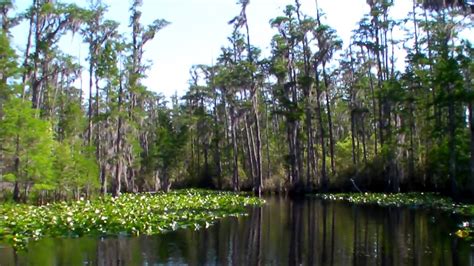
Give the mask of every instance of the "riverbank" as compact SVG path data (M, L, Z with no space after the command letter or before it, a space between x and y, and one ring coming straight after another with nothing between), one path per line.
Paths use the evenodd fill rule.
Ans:
M21 249L31 240L36 240L46 236L53 237L78 237L86 235L152 235L184 228L193 228L208 227L217 220L229 216L245 215L248 206L259 205L263 204L263 200L245 195L226 192L216 192L190 189L167 193L151 194L126 194L117 198L109 197L90 201L82 199L78 201L57 203L40 206L13 204L0 205L0 242L5 242Z

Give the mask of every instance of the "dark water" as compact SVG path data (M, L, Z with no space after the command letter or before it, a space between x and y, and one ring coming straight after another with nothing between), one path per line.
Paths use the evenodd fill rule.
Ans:
M457 218L444 213L418 209L368 207L310 199L299 201L277 198L269 198L265 207L252 209L247 217L225 219L210 228L198 231L184 230L157 236L129 238L125 237L113 238L46 239L30 244L28 252L16 252L8 247L0 247L0 265L161 265L165 264L216 265L474 265L474 248L471 244L448 235L456 229Z

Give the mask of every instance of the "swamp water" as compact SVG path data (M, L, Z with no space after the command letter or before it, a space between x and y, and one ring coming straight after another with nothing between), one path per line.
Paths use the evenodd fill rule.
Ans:
M315 199L295 200L274 197L266 198L267 202L263 207L249 209L249 216L225 218L207 229L193 230L182 230L154 236L94 238L90 237L71 239L45 239L30 243L26 251L15 251L7 246L0 246L0 265L171 265L178 264L201 265L474 265L474 245L449 234L457 230L456 224L462 221L457 217L440 211L421 209L367 206Z

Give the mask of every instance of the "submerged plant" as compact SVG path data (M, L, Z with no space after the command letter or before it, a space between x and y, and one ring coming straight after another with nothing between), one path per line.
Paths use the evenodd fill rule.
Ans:
M191 228L196 229L209 226L218 219L228 216L234 216L245 215L247 206L263 204L263 200L239 194L224 192L215 192L196 190L184 190L179 192L152 194L126 194L117 198L107 197L92 201L84 200L56 203L43 206L19 205L0 205L0 241L8 243L18 248L24 248L30 239L36 240L44 236L57 237L61 236L78 237L85 235L124 235L157 234L182 228Z

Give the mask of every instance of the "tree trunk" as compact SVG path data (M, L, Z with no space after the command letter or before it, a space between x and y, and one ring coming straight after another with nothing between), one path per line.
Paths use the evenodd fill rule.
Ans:
M309 98L309 94L307 97L306 119L307 135L307 150L308 148L307 157L307 178L306 182L309 189L312 190L313 188L314 177L316 165L315 160L315 156L314 143L313 134L312 117L311 104Z
M449 137L449 175L451 188L451 195L453 198L457 198L458 194L456 175L456 142L455 138L456 126L455 118L454 101L453 96L454 98L453 85L449 83L448 87L449 103L448 103Z
M253 107L255 123L256 139L256 155L257 177L255 191L256 195L260 197L262 192L263 186L262 160L262 153L261 155L262 148L261 137L260 120L258 110L258 89L254 87L254 91L252 99L253 99Z
M236 116L234 108L232 104L231 104L230 108L231 122L231 133L232 137L233 155L233 177L232 182L233 190L235 191L239 191L240 189L239 178L238 167L239 169L238 162L238 147L237 143L236 126Z
M265 128L266 146L266 157L267 163L266 161L267 166L266 177L267 180L270 179L271 169L270 150L270 146L269 129L269 125L270 123L268 117L268 106L265 102L265 110L266 124Z
M21 98L25 100L26 94L26 90L25 92L27 80L29 79L30 71L27 71L29 62L31 45L32 34L33 32L34 19L34 15L32 14L30 19L29 28L26 47L25 51L24 58L23 66L24 70L22 78L22 91ZM33 0L33 5L31 6L35 7L36 5L36 1L38 0Z
M328 181L326 169L326 152L325 133L323 120L322 115L322 107L320 97L321 99L321 90L320 85L318 67L316 63L315 68L316 91L317 95L317 109L319 128L321 151L322 151L321 158L321 190L325 193L328 189Z
M31 87L32 97L32 107L35 109L39 109L40 105L41 83L38 77L39 64L40 62L39 55L41 50L40 47L40 40L41 36L40 27L36 26L35 29L35 51L33 55L33 64L34 62L33 70L33 74ZM35 25L41 25L42 19L41 21L39 13L35 11ZM40 8L37 4L34 8ZM34 3L39 4L35 0Z
M20 156L19 152L20 148L20 141L18 133L16 136L16 147L14 163L14 168L15 174L17 179L19 178L20 174ZM13 194L13 199L15 202L19 202L20 200L20 193L19 184L18 180L15 181L15 182Z
M92 119L93 107L92 109L93 103L93 95L92 91L93 85L93 78L94 72L93 74L94 66L94 55L92 51L93 51L92 44L90 44L90 52L89 73L89 89L88 110L88 120L87 137L87 141L88 145L91 145L92 139ZM90 35L91 40L90 40L92 43L92 32Z
M214 99L214 144L215 148L214 153L214 157L216 170L217 182L217 187L218 189L222 189L222 167L220 151L220 138L219 125L218 127L219 122L217 108L217 92L215 88L214 89L215 92Z
M105 163L104 165L103 162L100 168L100 180L101 186L100 190L102 195L105 196L107 195L107 176Z
M350 103L349 103L351 119L351 133L352 155L352 159L353 165L357 168L356 152L355 138L357 134L355 116L357 107L358 107L356 103L356 93L354 87L354 74L355 76L354 61L352 55L352 45L349 45L350 63L351 78L349 86L350 86Z
M335 146L333 132L332 116L331 109L331 104L329 96L329 89L330 85L329 82L329 78L326 73L325 62L323 62L322 65L323 77L325 85L326 93L325 91L326 105L328 118L329 140L330 147L331 167L331 172L333 176L336 174L335 164L335 160L334 147Z
M470 183L469 181L471 195L474 195L474 116L473 112L474 112L473 108L473 104L471 101L468 106L469 110L469 117L470 137Z
M368 66L367 72L369 79L370 90L372 102L373 121L374 139L374 155L377 156L378 154L378 143L377 116L377 99L375 94L374 83L370 65ZM361 47L361 51L363 55L363 59L368 58L369 59L363 63L368 64L370 61L370 52L368 48L367 51L367 57L364 54L364 50L362 45Z
M17 203L21 202L20 201L20 192L19 185L18 181L15 181L13 193L13 200Z
M245 140L245 148L247 152L248 161L249 165L252 183L253 185L255 180L256 174L256 163L254 151L254 147L251 142L253 140L253 136L251 136L249 126L248 116L246 113L244 116L244 120Z
M356 148L355 137L356 133L355 126L355 111L352 106L351 109L351 135L352 153L352 162L353 164L356 168L357 170L356 152ZM352 103L351 105L353 105ZM351 93L352 95L352 92ZM351 97L352 99L352 96Z
M165 166L162 171L162 190L167 193L170 191L171 184L170 183L168 173L169 175L167 167Z
M116 134L116 157L117 163L116 161L115 175L113 184L112 195L115 197L119 196L121 192L121 187L122 163L122 133L123 135L122 128L122 115L123 93L122 77L120 76L119 88L118 103L118 124Z

